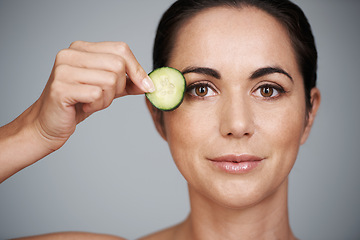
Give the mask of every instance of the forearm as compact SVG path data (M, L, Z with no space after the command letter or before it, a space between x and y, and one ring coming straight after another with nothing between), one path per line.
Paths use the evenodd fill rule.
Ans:
M107 42L93 43L77 41L71 44L69 48L60 51L57 55L52 72L42 94L38 100L14 121L0 128L0 183L17 172L41 159L62 146L74 132L78 123L84 120L93 113L109 107L115 98L131 94L141 94L154 90L153 83L136 59L127 44L120 42Z
M34 163L54 151L47 147L45 139L41 139L42 137L33 125L34 125L32 117L34 109L32 105L28 109L12 122L0 128L0 183L19 171L24 168Z

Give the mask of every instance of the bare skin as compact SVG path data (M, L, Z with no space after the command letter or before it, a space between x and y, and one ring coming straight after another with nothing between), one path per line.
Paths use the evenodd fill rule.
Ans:
M27 237L19 238L15 239L18 240L49 240L47 239L56 240L106 240L124 240L126 239L120 237L104 234L89 233L79 232L63 232L61 233L53 233L41 235Z
M311 91L313 106L307 120L303 80L299 70L290 40L285 29L276 19L255 8L236 9L221 7L206 10L198 14L180 29L169 65L184 72L189 90L181 106L176 111L164 113L164 127L157 120L157 112L149 108L160 133L168 143L176 165L188 183L191 208L189 216L183 223L142 239L295 239L289 224L287 204L288 176L296 159L300 145L305 142L309 134L320 100L320 92L315 88ZM255 156L262 159L260 164L250 171L235 173L218 168L214 160L220 156ZM278 70L269 72L269 67L274 68ZM261 72L265 74L253 74Z
M274 18L255 8L236 9L220 7L203 11L184 24L179 33L169 65L184 72L189 89L181 106L174 111L164 113L164 126L158 120L158 113L147 103L159 133L168 143L175 163L188 183L191 211L187 219L180 224L142 238L143 240L156 239L243 239L296 239L289 225L287 204L288 176L295 161L300 145L306 141L320 103L320 94L317 88L312 89L311 95L313 106L307 115L303 82L287 32ZM75 42L67 49L59 52L47 85L38 101L11 123L0 129L0 147L7 150L0 152L0 182L61 147L75 130L77 124L95 112L108 107L115 98L131 94L141 94L152 90L152 84L126 44L113 42L99 43ZM229 156L257 158L260 163L250 170L230 172L216 164L218 158L229 158ZM25 239L123 239L118 237L98 234L69 232L43 235ZM27 154L17 154L14 158L13 153L19 150ZM262 71L271 68L277 71ZM179 125L187 127L179 129Z
M252 221L243 223L244 230L241 234L238 230L233 230L241 228L239 222L234 221L231 215L234 215L234 210L229 208L227 212L222 210L215 213L213 208L209 206L201 211L197 211L192 207L191 213L186 220L176 225L141 238L140 240L161 240L172 239L176 240L187 239L205 239L204 236L206 236L210 239L216 239L216 236L226 237L226 239L239 239L239 235L243 239L283 239L296 240L296 238L291 231L289 224L289 220L287 216L287 208L279 207L278 201L276 206L274 206L274 210L267 214L267 219L261 219L261 215L257 214L258 218ZM214 219L215 216L221 218L223 223L219 229L219 219ZM277 219L278 222L270 222L269 219ZM248 212L249 218L253 217L252 212ZM277 238L281 235L287 236L283 238ZM197 205L195 203L191 202L191 206ZM288 230L285 233L284 228ZM283 204L288 205L285 201ZM264 206L264 208L268 208L268 206ZM213 212L209 217L209 213ZM243 211L240 215L244 215Z
M153 90L153 85L146 73L137 61L127 44L120 42L109 42L93 43L78 41L73 43L70 47L59 52L56 57L54 66L47 84L39 99L14 121L0 128L0 183L22 169L32 164L58 149L65 143L75 130L77 125L93 113L108 107L114 99L125 95L140 94ZM58 233L39 236L29 239L115 239L114 236L92 234L88 233L72 233Z
M71 44L69 48L61 51L57 54L52 72L48 82L40 98L13 122L0 128L0 147L5 150L0 151L0 183L15 173L39 160L45 156L60 148L74 132L77 124L81 122L95 112L108 107L114 99L125 95L140 94L151 90L153 86L146 73L137 61L127 44L119 42L111 42L93 43L78 41ZM25 154L12 154L15 152L22 152Z

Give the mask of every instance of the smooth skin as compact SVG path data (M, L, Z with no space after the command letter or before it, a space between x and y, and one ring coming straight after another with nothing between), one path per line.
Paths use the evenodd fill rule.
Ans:
M187 219L181 224L143 239L295 239L289 225L287 204L288 176L295 162L299 148L307 139L320 101L319 89L314 88L311 92L313 106L307 117L303 79L299 71L292 45L285 29L276 19L264 12L255 8L234 9L222 7L207 10L198 14L180 29L169 66L188 72L185 76L188 86L197 86L189 89L182 105L176 111L164 113L164 125L157 121L159 112L152 111L155 122L160 133L168 143L174 160L178 168L188 183L191 211ZM239 155L248 154L264 159L258 167L249 172L238 174L227 173L215 166L210 160L228 154ZM287 73L253 74L269 67L280 69ZM265 89L272 91L269 95Z
M307 139L320 102L320 92L315 87L311 92L312 109L307 113L306 108L303 82L287 32L274 18L255 8L238 9L219 7L200 12L180 29L169 65L182 71L188 70L185 76L189 89L181 106L173 112L164 112L164 126L159 122L159 113L147 102L156 127L163 138L167 141L176 164L188 183L190 196L191 212L185 221L177 225L141 239L295 239L289 225L287 203L288 175L295 161L299 148ZM0 157L0 164L5 167L0 173L2 181L16 172L61 147L73 132L77 124L94 112L109 106L114 98L129 94L140 94L151 89L141 82L148 78L125 43L97 43L75 42L70 48L59 53L48 84L39 100L12 123L0 129L0 148L9 147ZM227 173L213 165L211 159L228 154L238 155L249 154L263 159L259 165L251 171L239 174ZM57 239L70 239L113 238L109 236L81 233L56 233ZM291 76L281 73L253 74L267 67L281 69ZM27 156L10 157L20 146ZM28 139L35 137L34 145L24 140L19 144L21 137ZM43 235L41 239L53 239L54 235ZM98 61L98 56L108 60ZM132 81L126 79L126 72ZM59 123L58 119L66 119Z

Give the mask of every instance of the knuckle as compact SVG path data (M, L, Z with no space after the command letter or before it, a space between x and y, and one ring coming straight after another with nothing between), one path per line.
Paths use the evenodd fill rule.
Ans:
M65 64L60 64L56 66L54 70L54 76L55 78L64 77L66 76L69 69L69 66Z
M115 87L117 82L118 76L116 73L111 72L107 81L107 85L111 88L114 88Z
M115 47L116 51L119 55L127 55L130 50L130 48L128 44L124 42L120 42L116 43Z
M61 50L57 53L55 61L55 65L58 65L63 63L67 61L65 60L72 56L70 56L72 52L70 49L63 49Z
M84 44L84 41L77 40L77 41L72 42L69 47L70 48L75 48L80 45Z
M118 76L116 73L112 72L105 73L108 74L103 78L102 83L103 88L107 90L107 89L111 89L115 87L117 82Z
M62 83L58 81L55 81L51 84L50 89L50 96L52 99L61 98L63 96L64 92L66 92L64 88L64 84L62 84Z
M110 74L103 83L103 87L102 85L103 90L107 93L115 91L115 90L117 86L117 75L115 74Z
M99 87L94 87L91 91L90 93L92 97L95 101L99 101L97 100L102 99L103 92L101 88Z
M114 71L119 73L124 72L125 68L125 63L123 58L119 56L113 55L113 58L111 62L113 65L113 67Z

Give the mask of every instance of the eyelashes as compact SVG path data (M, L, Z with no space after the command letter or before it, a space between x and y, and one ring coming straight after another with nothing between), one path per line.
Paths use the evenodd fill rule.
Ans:
M191 85L187 86L186 93L191 96L194 97L198 98L202 98L214 96L218 94L218 92L212 84L206 81L199 81L201 82L197 82L190 84Z
M208 97L212 97L217 95L221 93L217 89L211 82L207 81L200 81L191 84L187 86L186 93L190 96L199 99L204 99ZM265 100L275 100L283 95L287 93L283 87L275 83L263 83L254 89L256 90L251 90L251 94L257 98L261 98Z
M266 99L267 100L271 100L276 99L282 95L286 93L287 93L284 88L279 85L275 84L272 84L266 83L261 85L257 88L255 90L253 93L254 96Z

